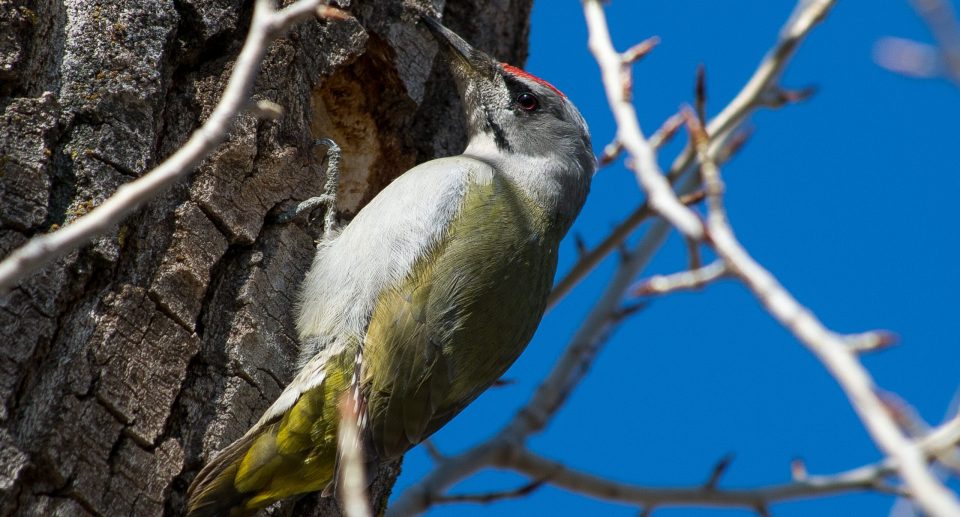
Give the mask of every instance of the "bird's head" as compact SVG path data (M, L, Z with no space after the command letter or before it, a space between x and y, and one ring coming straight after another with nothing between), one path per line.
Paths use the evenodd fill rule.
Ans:
M576 163L588 175L594 173L595 163L588 128L579 111L561 91L546 81L513 66L496 61L485 53L472 47L459 36L432 18L424 16L424 21L448 52L452 69L465 110L470 147L489 147L489 152L504 155L522 155L536 158L568 160Z

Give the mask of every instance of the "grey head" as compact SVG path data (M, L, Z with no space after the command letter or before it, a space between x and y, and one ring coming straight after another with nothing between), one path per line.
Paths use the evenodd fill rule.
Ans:
M469 140L467 152L478 150L488 158L517 162L536 169L521 172L527 174L539 172L548 175L558 202L563 206L556 207L573 221L584 201L596 164L587 125L579 111L562 92L546 81L508 64L499 62L465 42L461 37L432 18L424 16L423 20L449 53L451 66L465 110Z

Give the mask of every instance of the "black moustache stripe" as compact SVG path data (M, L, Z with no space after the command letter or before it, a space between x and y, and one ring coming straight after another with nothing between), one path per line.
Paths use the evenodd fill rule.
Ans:
M502 128L494 120L489 110L485 110L486 114L486 123L487 127L493 134L495 144L500 151L510 151L511 147Z

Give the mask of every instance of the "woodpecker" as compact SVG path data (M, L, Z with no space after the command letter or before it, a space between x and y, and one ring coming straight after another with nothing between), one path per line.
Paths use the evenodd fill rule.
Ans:
M338 406L343 394L353 392L362 403L359 424L369 462L395 459L442 427L499 378L517 358L532 337L545 310L556 268L559 244L583 206L596 165L587 125L576 107L553 85L513 66L495 61L431 18L422 19L446 51L466 114L468 145L461 155L432 160L410 169L382 190L340 233L321 243L302 287L297 325L302 347L299 373L264 415L244 436L219 453L197 476L188 491L188 515L247 515L289 496L320 490L329 493L336 479Z

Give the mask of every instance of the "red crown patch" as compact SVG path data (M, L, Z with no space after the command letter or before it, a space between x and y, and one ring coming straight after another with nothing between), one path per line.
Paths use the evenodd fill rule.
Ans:
M506 63L501 63L503 69L508 72L516 76L522 77L533 81L549 88L565 99L566 97L560 90L548 82L523 70Z

